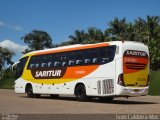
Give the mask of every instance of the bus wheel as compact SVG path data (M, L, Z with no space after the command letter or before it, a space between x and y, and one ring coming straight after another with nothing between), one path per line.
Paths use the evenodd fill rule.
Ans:
M34 93L33 95L33 90L32 85L28 85L27 87L26 85L26 92L28 97L31 98L35 97Z
M77 86L75 90L76 99L79 101L85 101L87 99L85 86L81 84Z

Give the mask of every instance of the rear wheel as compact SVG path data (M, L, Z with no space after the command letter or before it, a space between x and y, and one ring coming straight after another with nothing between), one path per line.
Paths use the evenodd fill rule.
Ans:
M87 99L85 86L81 84L82 85L78 85L75 90L76 99L79 101L85 101Z

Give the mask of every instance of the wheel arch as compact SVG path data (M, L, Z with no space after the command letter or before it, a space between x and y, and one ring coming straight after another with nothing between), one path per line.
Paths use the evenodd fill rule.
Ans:
M80 86L78 85L83 85L85 88L86 90L86 87L84 83L82 82L80 82L76 84L74 90L74 95L76 95L76 87Z
M32 84L31 83L27 83L25 86L25 94L27 90L27 88L31 86L32 88Z

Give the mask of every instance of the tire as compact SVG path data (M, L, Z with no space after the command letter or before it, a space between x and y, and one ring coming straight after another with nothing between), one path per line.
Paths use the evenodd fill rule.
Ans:
M28 85L26 89L27 96L30 98L34 98L35 96L33 93L33 89L31 85Z
M81 84L82 85L78 85L75 89L75 93L77 101L83 101L87 100L86 91L85 86Z

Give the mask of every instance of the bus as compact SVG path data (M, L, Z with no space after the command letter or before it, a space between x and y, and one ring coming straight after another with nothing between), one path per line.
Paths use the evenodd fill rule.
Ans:
M16 69L15 92L18 93L26 93L28 97L32 98L35 97L40 97L40 95L46 94L56 98L60 95L75 95L76 99L80 101L85 100L89 97L96 97L103 100L112 100L116 97L123 97L144 96L148 94L149 84L149 52L148 47L144 44L139 42L127 41L113 41L111 42L107 42L92 44L80 44L65 46L43 50L34 51L26 54L15 64L12 66Z

